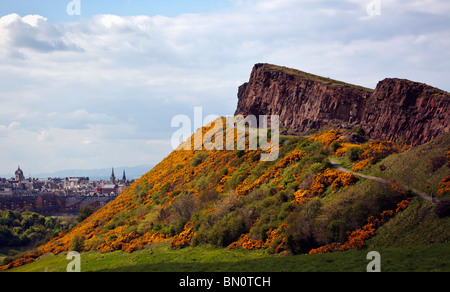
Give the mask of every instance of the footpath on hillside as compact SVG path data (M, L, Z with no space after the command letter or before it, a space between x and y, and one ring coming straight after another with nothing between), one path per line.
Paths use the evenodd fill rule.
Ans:
M342 165L332 159L328 159L334 168L343 172L350 173L360 177L375 181L388 184L394 183L381 178L370 176L357 173L346 169L342 167ZM411 188L408 189L410 189L415 193L417 194L426 200L433 204L435 204L439 202L439 200L435 199L434 199L425 193L415 189Z

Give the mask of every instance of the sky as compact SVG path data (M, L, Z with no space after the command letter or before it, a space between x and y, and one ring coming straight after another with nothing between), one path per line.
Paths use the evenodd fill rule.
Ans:
M375 89L378 82L389 77L403 78L422 82L450 92L450 1L446 0L210 0L187 1L87 0L70 1L66 0L0 0L0 174L13 174L19 164L26 175L68 169L90 169L158 163L173 150L170 141L177 128L171 128L171 119L178 114L193 116L195 107L202 107L204 115L232 115L236 108L238 87L249 79L252 66L257 63L272 63Z

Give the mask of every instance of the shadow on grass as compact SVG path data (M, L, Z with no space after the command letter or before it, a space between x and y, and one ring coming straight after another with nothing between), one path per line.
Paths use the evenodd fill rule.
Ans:
M231 273L235 272L246 273L299 272L365 272L368 261L358 253L354 254L350 253L343 253L340 255L335 255L297 256L275 257L244 261L230 262L204 263L197 263L195 260L190 263L177 263L173 262L165 263L147 263L129 266L116 267L109 269L101 269L97 272L164 272L187 273L191 272L202 273L214 273L218 272L227 273Z
M368 250L354 251L341 252L318 255L302 255L278 257L272 257L250 260L242 260L234 262L216 262L212 263L198 262L194 259L190 262L153 262L150 258L148 263L142 263L108 269L100 269L99 272L164 272L187 273L191 272L202 273L215 273L220 272L231 273L235 272L254 273L307 272L367 272L367 267L370 262L367 258ZM450 244L444 243L445 244L428 245L417 247L403 247L384 249L380 250L381 258L381 272L450 272Z

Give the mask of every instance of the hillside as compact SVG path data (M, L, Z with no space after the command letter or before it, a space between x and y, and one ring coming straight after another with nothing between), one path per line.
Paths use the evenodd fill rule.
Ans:
M428 101L418 124L412 118L406 122L425 128L410 128L406 138L402 129L385 127L387 133L396 132L396 142L379 139L372 129L362 127L362 117L375 106L357 102L361 96L369 101L378 96L379 92L291 69L269 65L257 65L252 73L251 82L240 88L237 114L280 114L281 127L286 127L285 132L308 131L308 135L281 136L278 143L273 136L269 145L279 144L277 160L263 162L263 144L258 144L257 150L214 150L217 144L237 146L239 138L247 136L246 149L260 137L252 137L250 128L235 129L234 135L224 135L227 123L221 118L200 129L188 140L156 166L124 191L120 196L69 231L65 232L21 259L0 269L8 269L32 262L44 255L51 253L56 255L69 250L97 253L108 253L116 251L131 253L150 248L172 249L188 248L206 249L211 246L229 251L254 250L273 255L319 254L363 249L368 245L376 247L405 246L420 246L431 244L447 244L450 237L450 222L448 202L450 195L450 134L445 134L448 112L443 113L440 107L448 101L446 93L429 97L429 87L423 87L415 97L410 94L398 102L401 115L410 113L414 105L405 108L405 102L413 100ZM346 169L384 178L388 183L367 179L335 169L329 159L338 160ZM431 195L437 195L440 203L433 204L423 200L407 187L411 187ZM434 111L442 116L445 123L438 124L425 118ZM401 86L386 94L393 98L393 92L407 92L419 85L415 83L406 88ZM417 143L432 140L426 144L414 147L405 142L412 137ZM250 101L245 96L264 97L268 102ZM421 129L429 129L430 136L416 135ZM299 92L310 90L311 94L291 94L292 90ZM199 136L205 141L203 148L198 145ZM300 96L307 100L296 100Z
M105 252L118 251L133 252L158 243L170 244L170 248L210 245L227 248L262 249L269 253L294 254L315 253L364 248L366 240L376 235L376 230L406 208L415 196L397 184L391 186L363 179L333 169L327 160L332 155L347 160L348 148L357 147L364 149L359 158L363 159L366 152L374 159L383 159L401 151L395 143L384 141L372 141L360 145L348 143L347 137L351 136L348 132L331 130L308 137L281 137L280 158L273 162L260 162L261 151L195 151L179 150L172 153L152 170L127 189L122 195L68 232L62 234L23 259L8 266L8 268L32 261L39 256L51 252L55 254L72 249L74 242L82 242L83 250ZM447 228L438 236L429 231L434 243L447 242L450 236ZM449 226L449 218L433 218L435 225ZM203 129L203 134L212 128L212 124ZM443 172L449 173L447 165L442 165Z
M450 133L448 133L428 143L409 149L398 155L390 156L379 162L375 166L364 172L386 179L394 178L404 185L429 194L436 194L440 188L442 180L449 175L449 168L442 167L445 163L450 147Z

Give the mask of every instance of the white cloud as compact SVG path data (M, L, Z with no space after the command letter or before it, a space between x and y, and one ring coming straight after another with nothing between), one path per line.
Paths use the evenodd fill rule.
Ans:
M40 24L45 23L46 23L48 19L42 16L38 15L27 15L22 18L22 21L27 24L28 24L33 27L38 27ZM17 15L14 15L14 17L17 21Z
M72 112L67 113L57 112L52 112L48 114L44 121L50 125L60 128L65 129L85 129L94 124L115 124L119 121L113 117L103 113L89 113L87 110L83 109L81 110L76 110Z
M47 130L42 130L38 135L37 140L40 142L45 142L49 140L50 136L49 131Z
M5 48L9 56L20 56L21 59L24 56L22 50L30 50L45 53L56 51L62 51L79 50L79 48L75 46L69 41L63 37L63 33L47 22L47 18L37 15L29 15L22 17L16 14L12 14L4 16L0 20L0 36L3 40L1 44L4 50Z
M8 130L13 130L19 128L21 124L18 122L13 122L8 126Z

